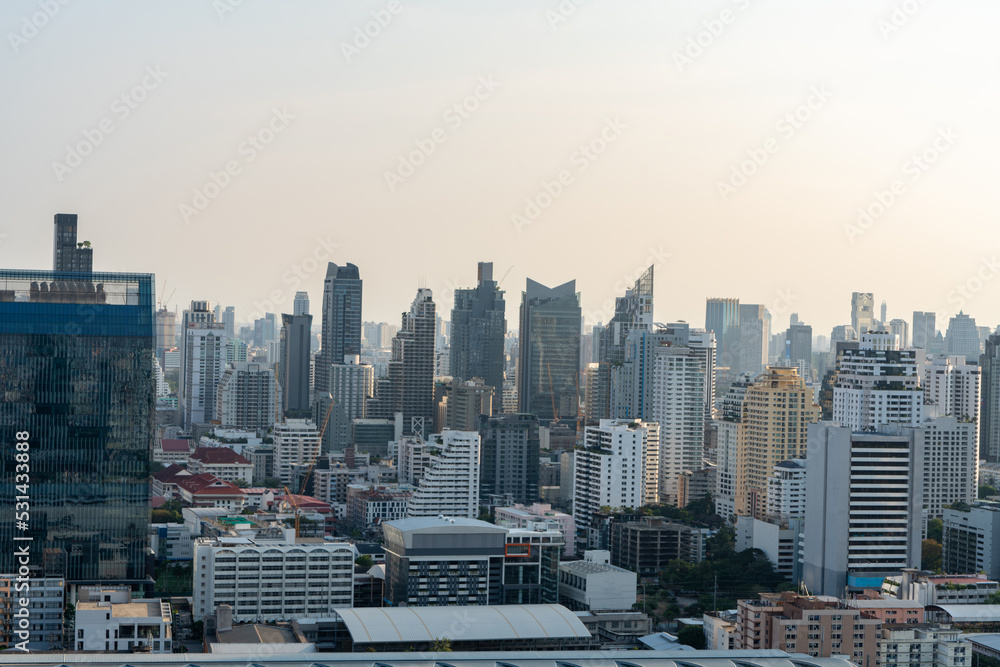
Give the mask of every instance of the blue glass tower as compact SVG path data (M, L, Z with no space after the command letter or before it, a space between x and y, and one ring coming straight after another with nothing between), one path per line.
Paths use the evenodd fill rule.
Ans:
M153 356L155 342L153 275L145 274L90 273L0 270L0 473L0 545L29 545L32 564L43 565L43 556L65 564L66 580L76 583L108 581L137 584L146 581L150 515L148 477L155 427ZM27 489L16 451L13 444L18 433L28 432ZM15 503L18 495L29 495L30 517L25 526L16 524ZM0 550L0 572L17 572L13 547Z

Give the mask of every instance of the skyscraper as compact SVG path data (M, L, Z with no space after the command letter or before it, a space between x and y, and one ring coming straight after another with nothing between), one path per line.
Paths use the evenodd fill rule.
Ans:
M343 363L345 355L361 355L362 283L357 266L349 263L342 267L329 262L324 286L322 313L321 349L317 356L314 377L316 395L325 394L329 388L329 365L333 363Z
M55 214L54 219L55 230L53 254L53 271L80 272L91 272L93 268L93 251L88 242L77 242L77 214Z
M924 402L923 389L920 385L922 352L912 349L900 350L896 336L888 333L864 333L861 338L859 349L843 349L839 355L833 397L833 421L858 431L874 430L883 424L900 423L916 426L923 418Z
M292 315L282 314L282 327L280 335L281 348L279 366L279 376L282 389L282 409L285 417L305 417L310 407L309 376L312 315L306 314Z
M380 384L380 391L388 391L388 396L379 395L377 399L384 404L388 400L389 414L402 413L404 433L410 435L419 432L425 435L429 433L434 413L433 386L435 324L436 312L431 290L422 287L417 292L409 311L402 313L402 324L392 342L392 356L388 364L388 382Z
M912 346L914 348L929 350L933 347L936 335L936 313L931 312L913 311Z
M578 404L578 382L581 317L580 297L575 288L575 281L570 281L554 288L547 287L528 278L520 309L519 361L517 377L519 412L537 415L541 425L546 426L556 419L575 430Z
M866 293L852 292L851 313L851 325L860 337L871 329L874 317L874 298L872 293Z
M945 337L946 349L948 355L959 355L965 358L971 363L977 363L981 351L980 338L975 319L961 312L950 319Z
M481 261L478 265L478 286L471 289L456 289L454 295L454 304L451 315L450 356L450 375L457 380L469 380L475 377L482 378L486 385L493 387L495 395L499 396L502 388L504 361L504 341L506 330L504 293L493 279L493 264Z
M739 356L737 348L739 342L740 314L740 308L739 299L731 298L708 298L706 302L706 318L705 329L714 333L717 347L716 360L716 365L725 368L734 369L739 362Z
M910 347L909 336L909 325L904 319L894 319L887 324L889 333L897 336L900 344L901 349Z
M430 439L430 462L423 472L418 488L408 502L407 517L435 517L441 515L448 517L473 519L478 516L479 500L480 436L478 432L446 431L440 434L432 435ZM433 351L433 315L431 321L431 342Z
M215 416L223 427L265 432L274 425L276 416L277 388L273 371L265 364L242 361L234 363L224 371L218 387L216 399L217 403Z
M190 323L184 333L186 342L182 371L184 378L184 418L185 428L190 429L193 424L207 423L216 419L217 399L217 390L226 367L227 341L223 324L215 321L206 323Z
M141 584L146 578L146 556L149 549L149 464L155 431L155 389L152 359L155 342L153 276L148 274L91 273L85 282L60 272L0 270L0 383L0 433L6 446L0 449L0 543L9 547L0 551L0 572L18 572L14 546L18 537L30 537L32 564L40 566L43 553L55 553L66 562L66 579L72 582ZM26 530L15 525L17 484L29 484L31 511ZM13 444L28 436L30 465L17 469L25 461Z
M234 338L236 334L235 327L235 308L232 306L227 306L223 312L222 319L226 333L229 338Z
M987 338L983 355L980 356L981 381L980 455L990 462L1000 461L1000 330Z
M297 291L294 297L293 306L293 315L305 315L309 314L309 300L308 293L303 291Z
M480 494L484 499L492 495L510 495L516 503L532 503L538 499L539 489L539 449L540 445L538 421L534 415L516 414L493 417L482 415L478 418L482 451L480 471Z
M209 301L196 301L192 300L189 309L183 311L181 323L181 347L180 351L181 369L179 375L179 390L181 405L185 403L186 389L186 375L184 371L186 367L187 349L187 330L193 325L209 324L216 322Z
M739 309L739 321L738 352L734 363L736 373L758 373L763 370L769 360L769 345L771 336L770 327L770 317L765 306L757 304L740 304Z
M653 323L653 266L650 266L636 281L632 288L628 289L623 297L615 297L615 314L608 323L600 338L599 361L619 364L624 358L625 343L629 332L634 329L649 330Z

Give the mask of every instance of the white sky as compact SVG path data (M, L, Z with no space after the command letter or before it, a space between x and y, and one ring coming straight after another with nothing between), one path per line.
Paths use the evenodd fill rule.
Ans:
M820 335L849 320L850 292L871 291L888 302L889 317L910 319L913 309L957 313L955 286L973 280L965 308L982 326L1000 324L1000 279L996 278L1000 51L997 3L858 0L814 4L791 0L403 0L388 25L348 62L342 48L389 2L179 0L157 3L90 0L64 4L35 35L24 27L44 1L6 0L0 6L0 74L5 98L0 110L0 265L13 268L50 268L53 213L76 212L100 270L153 272L182 309L193 297L234 306L243 320L276 290L287 313L295 290L308 289L317 314L325 261L298 285L289 270L313 255L319 237L338 245L327 259L358 264L365 282L365 319L396 321L421 284L433 289L439 308L450 307L450 289L474 284L476 261L493 261L507 291L509 328L517 328L517 308L527 275L551 286L576 278L590 320L609 319L609 301L648 264L656 263L656 320L703 323L706 296L728 296L768 305L780 330L793 310ZM384 174L439 127L447 137L414 173L390 191ZM115 129L60 182L53 166L106 117ZM179 210L231 159L241 172L187 223ZM536 219L518 232L511 219L565 169L570 183ZM723 202L717 183L771 138L768 160ZM844 229L896 179L900 193L884 215L850 241ZM251 162L239 144L268 125L276 107L295 116ZM126 116L116 99L141 84L148 66L167 73ZM446 113L475 90L482 76L500 83L465 120ZM944 127L954 136L926 171L905 170L910 157L931 148ZM831 93L796 130L776 126L821 88ZM606 151L591 162L576 152L618 119ZM674 59L700 31L706 48L681 69ZM729 21L715 37L705 32L726 10ZM899 29L883 35L897 4Z

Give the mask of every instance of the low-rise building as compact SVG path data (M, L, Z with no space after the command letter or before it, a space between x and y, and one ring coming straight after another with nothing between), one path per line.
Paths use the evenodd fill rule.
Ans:
M245 494L239 487L231 483L220 480L207 473L182 477L176 480L177 497L180 501L196 507L212 507L223 508L233 511L241 511L244 505Z
M706 649L710 650L727 651L736 649L737 609L718 612L706 612L703 616L704 632L706 639Z
M154 448L152 457L154 461L168 465L172 463L182 463L187 461L191 453L190 441L178 439L161 439L159 445Z
M509 527L526 527L530 524L541 520L546 521L554 521L558 523L563 534L566 545L564 555L567 559L575 557L575 542L576 528L574 518L570 515L553 509L551 504L535 503L529 506L521 504L515 504L510 507L497 507L494 511L494 519L498 525Z
M241 480L249 484L253 481L254 465L248 460L228 447L219 447L199 446L189 457L188 471L194 474L208 473L223 481L234 482Z
M801 562L799 556L799 544L803 526L803 518L766 517L761 520L750 516L739 515L736 522L736 548L737 552L747 549L759 549L768 557L777 572L790 581L795 582L801 580Z
M194 539L198 535L193 535L188 527L184 523L176 524L151 524L151 547L158 560L177 561L190 561L193 557L193 547Z
M33 577L19 582L16 574L0 575L0 647L12 648L16 645L24 646L30 651L44 651L62 647L65 589L65 580L57 577ZM17 635L16 631L25 631L18 624L24 613L28 614L27 637ZM20 606L21 600L27 601L27 607Z
M704 560L707 540L711 533L709 529L696 527L658 517L645 516L634 522L611 523L610 547L612 564L634 571L641 577L657 575L672 560L678 559L697 564Z
M77 651L126 651L130 652L147 651L153 653L173 653L171 606L166 601L141 599L122 602L101 601L97 602L77 602L75 624L76 633L75 644Z
M912 569L906 569L901 576L888 577L882 582L881 597L905 600L914 600L925 607L936 604L984 604L989 596L1000 590L1000 583L987 579L986 575L975 574L931 576Z
M972 664L972 646L961 638L961 632L946 625L921 623L917 624L898 624L886 623L882 629L881 667L964 667Z
M412 489L379 487L374 488L369 485L349 485L346 507L346 515L348 526L353 530L365 531L379 528L384 521L393 521L405 518L407 511L407 504L412 494Z
M636 573L610 564L610 553L606 551L586 551L583 560L578 561L564 561L559 564L559 602L573 611L616 611L631 610L637 599L636 591L637 577Z

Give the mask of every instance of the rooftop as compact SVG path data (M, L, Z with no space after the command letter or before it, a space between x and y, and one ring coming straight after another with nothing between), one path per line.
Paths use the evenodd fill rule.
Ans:
M630 570L604 563L598 563L580 560L582 561L573 561L563 562L559 564L559 569L567 571L579 575L594 574L609 572L621 572L633 574Z
M133 600L126 603L102 602L77 602L77 612L88 611L105 611L110 609L112 618L151 618L160 619L170 622L170 612L163 607L160 600Z
M161 439L161 450L165 452L189 452L190 450L189 442L187 440L173 439Z
M216 633L215 642L230 644L239 643L246 644L267 644L300 643L292 628L285 626L273 626L261 624L241 624L233 626L230 630Z
M206 465L238 464L243 465L250 465L251 462L231 449L224 447L218 447L198 446L190 458L201 462Z

